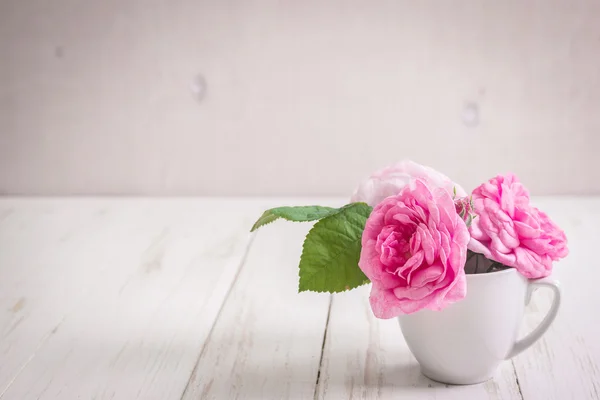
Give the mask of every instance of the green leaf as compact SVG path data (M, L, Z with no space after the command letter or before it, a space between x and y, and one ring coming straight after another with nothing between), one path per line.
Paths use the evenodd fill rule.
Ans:
M304 244L299 267L299 291L334 292L340 292L357 287L370 282L358 266L361 249L361 239L366 221L373 208L364 203L353 203L341 208L338 212L324 218L315 224L306 237Z
M263 214L256 222L251 229L251 232L280 218L290 221L298 222L302 222L318 220L338 212L341 210L335 208L319 206L299 206L297 207L280 207L267 210Z

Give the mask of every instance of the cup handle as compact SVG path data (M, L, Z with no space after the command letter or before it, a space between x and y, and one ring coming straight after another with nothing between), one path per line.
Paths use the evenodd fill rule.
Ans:
M540 324L530 333L522 339L515 342L506 359L509 359L517 355L525 350L537 341L548 329L556 317L561 301L561 292L559 282L548 278L542 278L544 279L533 280L529 281L528 286L526 299L530 299L533 290L537 288L550 288L553 292L554 295L552 304L548 312Z

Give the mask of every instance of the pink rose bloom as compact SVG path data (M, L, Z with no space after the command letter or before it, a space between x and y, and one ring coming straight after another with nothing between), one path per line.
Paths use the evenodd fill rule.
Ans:
M529 193L514 175L510 174L505 176L500 175L481 185L473 191L472 197L477 217L473 219L470 229L471 237L469 249L474 252L483 254L487 258L515 268L529 279L536 279L550 275L552 268L552 262L564 257L568 254L567 241L565 234L545 213L530 205Z
M364 202L372 206L375 206L387 197L398 194L412 179L419 178L431 188L443 188L452 194L455 188L457 197L463 197L467 195L464 189L452 181L446 176L439 172L429 167L421 165L411 161L406 160L382 169L374 173L360 184L351 198L351 202Z
M379 318L390 318L403 314L409 314L425 308L439 310L451 303L463 299L466 294L466 279L464 268L469 238L468 230L464 222L455 211L455 205L449 192L441 188L430 188L423 180L415 179L397 195L388 197L376 206L367 220L362 237L362 248L359 264L361 269L372 282L370 301L374 315Z

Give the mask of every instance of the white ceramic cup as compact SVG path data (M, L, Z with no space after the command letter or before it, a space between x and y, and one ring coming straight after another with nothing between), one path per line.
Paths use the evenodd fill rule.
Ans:
M409 348L419 363L423 374L433 380L451 384L471 384L483 382L491 378L502 361L510 359L529 347L545 333L555 318L561 301L561 295L558 282L547 278L529 281L514 268L497 272L467 275L467 296L462 300L440 311L423 310L412 314L399 317L400 326ZM553 302L549 311L539 326L521 340L517 340L519 328L522 321L525 307L529 300L534 289L539 287L552 289L554 293Z

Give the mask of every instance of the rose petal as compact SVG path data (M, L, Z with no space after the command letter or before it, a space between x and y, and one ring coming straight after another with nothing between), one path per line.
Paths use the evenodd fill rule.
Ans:
M449 233L445 227L446 226L442 226L440 232L440 257L445 266L445 264L447 257L449 254L451 249Z
M407 280L410 273L413 269L418 268L422 264L424 257L424 251L420 250L409 258L409 260L402 266L398 267L395 274Z
M441 222L449 228L454 228L456 221L456 216L454 203L450 195L447 191L440 189L436 189L434 192L435 201L438 206L440 217Z
M371 244L375 241L372 241L361 249L361 256L359 262L359 267L371 281L380 283L384 287L388 288L395 287L404 283L405 281L397 275L393 275L387 272L382 265L379 259L379 254L376 250L375 246Z
M375 317L385 319L393 318L402 313L398 299L393 293L393 289L382 288L380 285L374 282L372 286L371 292L369 300Z
M431 294L432 289L429 287L396 287L393 291L394 295L400 300L421 300L425 298Z
M475 253L483 254L486 258L491 258L491 252L488 247L472 237L468 245L468 249Z
M419 179L415 179L417 180L412 181L410 186L414 186L414 189L410 191L410 195L417 203L415 204L424 208L432 198L433 200L433 196L430 190L424 182Z
M441 274L445 272L445 268L440 264L436 264L423 268L413 271L412 275L408 277L408 282L410 287L414 287L418 288L422 287L427 284L435 281L439 278Z
M412 236L409 243L410 243L410 250L412 254L416 253L420 249L421 245L421 236L418 232L418 228L417 230Z
M492 236L491 241L491 245L494 249L495 251L503 253L510 253L512 250L504 244L499 235L495 235L497 236Z
M430 297L432 300L426 307L437 312L452 303L463 299L466 295L466 279L463 268L462 273L460 273L456 276L452 274L447 275L445 281L441 283L441 288L435 291Z
M470 227L469 228L470 234L471 232L471 237L476 239L479 240L485 241L489 241L490 239L488 235L485 231L481 229L479 225L480 220L481 219L476 217L472 222Z
M502 193L500 197L500 203L501 207L508 215L511 219L514 215L514 211L515 207L514 202L514 196L510 189L510 187L506 184L501 185L502 189Z
M432 236L424 225L423 223L417 228L417 232L421 235L421 246L425 254L425 259L428 264L432 265L434 260L435 254L435 243Z
M428 226L434 228L440 223L440 211L433 200L428 201L428 209L429 215Z
M550 239L546 238L539 238L535 239L527 239L522 241L521 243L530 250L540 255L544 255L551 252L555 248L550 244Z

